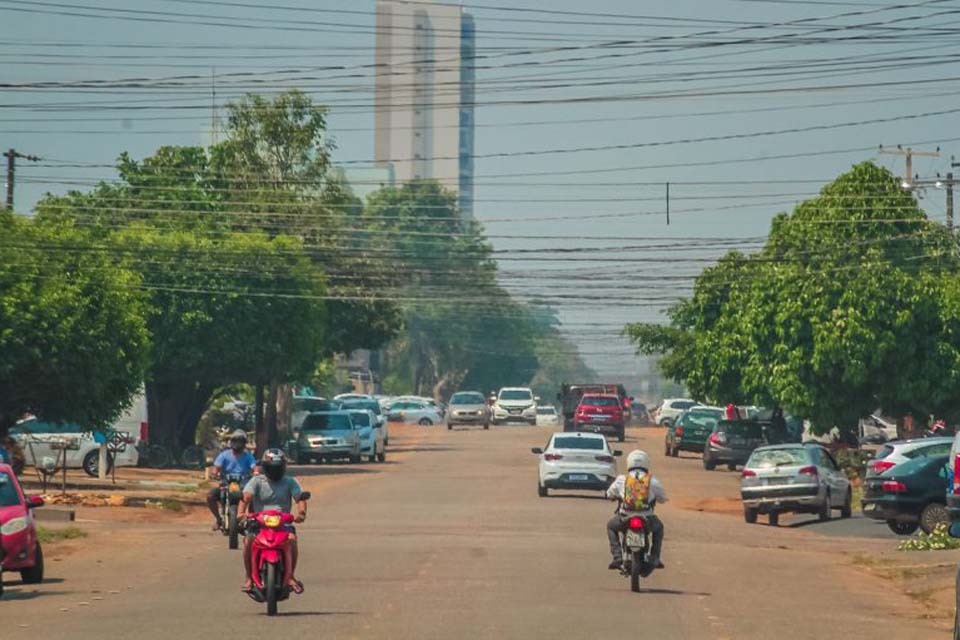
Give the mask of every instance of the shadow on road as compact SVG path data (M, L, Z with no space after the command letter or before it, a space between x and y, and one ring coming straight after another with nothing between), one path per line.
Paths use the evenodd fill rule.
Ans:
M673 589L659 588L644 588L640 587L639 593L644 594L650 594L692 596L709 596L713 594L707 592L693 592Z
M550 493L546 498L572 499L591 500L606 500L605 495L601 494L594 495L572 494L562 494Z
M294 476L327 476L381 473L376 469L366 468L343 464L344 465L333 465L328 464L322 465L299 466L293 467L290 469ZM382 464L384 466L391 463L387 462Z
M32 590L28 591L17 588L12 590L5 588L3 595L0 599L0 602L6 601L23 600L30 600L42 597L50 596L63 595L73 593L72 591L58 590L41 590L34 588L34 585L27 585Z
M359 613L354 611L301 611L299 612L295 611L293 612L280 612L277 617L315 617L338 616L346 616L359 615Z

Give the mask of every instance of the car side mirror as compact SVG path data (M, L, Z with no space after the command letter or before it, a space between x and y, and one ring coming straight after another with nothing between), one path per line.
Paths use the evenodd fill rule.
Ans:
M309 491L305 491L300 493L300 500L307 501L311 499L311 494Z
M619 457L622 456L623 452L620 450L615 450L614 449L613 454L615 457Z
M32 496L27 498L26 503L27 508L36 508L44 506L44 499L40 496Z
M539 455L543 454L543 449L538 447L531 448L531 450L532 454L537 454Z

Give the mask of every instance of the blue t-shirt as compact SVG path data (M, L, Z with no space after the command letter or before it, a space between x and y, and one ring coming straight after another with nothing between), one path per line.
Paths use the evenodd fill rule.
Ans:
M233 449L226 449L219 454L214 462L214 466L220 469L221 474L226 475L240 475L244 481L248 480L253 474L253 469L257 463L256 459L249 451L245 451L238 456L234 454Z
M10 455L6 450L2 444L0 444L0 464L11 464Z

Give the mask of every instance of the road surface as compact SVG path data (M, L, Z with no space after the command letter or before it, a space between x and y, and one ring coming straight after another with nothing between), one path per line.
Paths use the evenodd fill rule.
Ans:
M242 579L239 556L202 521L114 526L96 522L84 523L100 547L48 564L49 583L27 588L11 581L0 607L0 638L49 639L266 637L270 634L311 634L325 638L588 638L645 637L659 640L716 638L839 639L867 637L868 629L881 629L884 640L949 637L920 620L915 605L888 585L854 570L844 552L880 543L868 536L893 537L864 520L791 527L810 518L785 519L784 526L747 525L736 515L697 510L699 501L736 493L737 476L728 472L706 473L694 458L664 459L661 430L631 430L623 453L640 444L651 452L659 475L673 499L659 511L667 530L664 559L669 567L645 580L642 594L630 593L628 581L605 567L609 561L604 529L612 505L593 494L536 495L536 458L528 450L547 441L549 429L505 426L487 431L412 427L392 430L394 446L386 464L319 466L295 469L306 488L315 491L308 522L299 527L305 593L282 603L279 618L266 618L263 608L238 592Z

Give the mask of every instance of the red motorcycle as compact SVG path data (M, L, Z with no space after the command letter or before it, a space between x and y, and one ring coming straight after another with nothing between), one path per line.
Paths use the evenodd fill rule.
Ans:
M248 518L256 521L260 527L250 546L253 587L249 594L255 601L267 604L267 616L276 616L278 602L289 598L291 591L285 573L285 556L289 551L288 547L290 534L285 527L295 521L293 514L276 511L265 511L248 514ZM309 499L309 493L305 492L300 496L304 499Z

